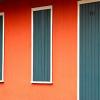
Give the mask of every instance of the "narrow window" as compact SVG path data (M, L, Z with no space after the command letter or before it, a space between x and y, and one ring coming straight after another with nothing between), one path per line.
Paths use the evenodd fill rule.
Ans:
M84 3L79 5L79 36L78 34L79 40L78 39L79 44L79 48L78 46L79 52L79 53L78 57L79 61L78 65L79 64L78 68L79 72L78 71L79 86L78 95L79 95L78 99L81 100L100 100L100 8L100 2L85 3L84 1Z
M32 10L32 83L52 83L52 7L50 6L46 6L44 7L33 8Z
M4 64L4 13L0 13L0 82L4 82L3 72Z

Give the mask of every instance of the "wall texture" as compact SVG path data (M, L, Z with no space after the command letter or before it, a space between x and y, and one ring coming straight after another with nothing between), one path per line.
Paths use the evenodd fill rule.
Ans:
M3 100L76 100L77 98L77 46L77 5L76 0L26 0L28 1L22 0L6 0L0 4L0 12L4 12L5 14L5 64L4 75L5 81L4 83L0 83L0 99ZM31 79L31 8L33 7L44 6L46 5L53 5L53 83L52 85L32 84L30 83Z

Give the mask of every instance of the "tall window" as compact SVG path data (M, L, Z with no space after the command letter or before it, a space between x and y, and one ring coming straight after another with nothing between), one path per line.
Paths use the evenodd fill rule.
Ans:
M3 82L4 80L3 74L4 62L4 13L0 13L0 82Z
M87 0L88 2L89 3L85 2L87 3L81 1L79 7L80 12L79 13L79 28L78 41L79 46L78 48L79 52L78 59L79 59L78 68L79 72L78 73L79 76L78 77L79 91L78 89L79 100L100 100L100 2L91 2L90 4L89 0Z
M52 83L52 7L50 6L46 6L44 7L33 8L32 10L32 83Z

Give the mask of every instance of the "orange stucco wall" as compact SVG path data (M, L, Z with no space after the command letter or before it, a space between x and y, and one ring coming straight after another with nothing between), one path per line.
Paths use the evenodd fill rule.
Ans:
M76 0L26 0L28 1L22 0L3 0L5 1L0 4L0 12L4 11L5 15L5 62L4 75L5 81L4 83L0 83L0 100L77 100L77 48L77 5ZM30 83L31 77L31 8L33 7L44 6L46 5L52 5L53 7L53 84L51 85L36 84L32 84Z

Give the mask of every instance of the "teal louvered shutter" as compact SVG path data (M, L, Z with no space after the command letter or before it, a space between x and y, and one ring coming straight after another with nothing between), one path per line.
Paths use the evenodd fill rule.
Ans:
M80 5L80 46L79 50L80 48L79 65L80 69L79 74L80 75L79 78L79 100L100 100L100 4L98 1L97 3L83 4Z
M4 81L3 80L3 55L4 57L3 52L3 15L0 15L0 82Z
M46 9L42 10L39 10L33 11L33 81L38 82L51 82L51 66L52 68L51 59L51 47L52 49L51 44L51 37L52 39L51 34L51 9Z

